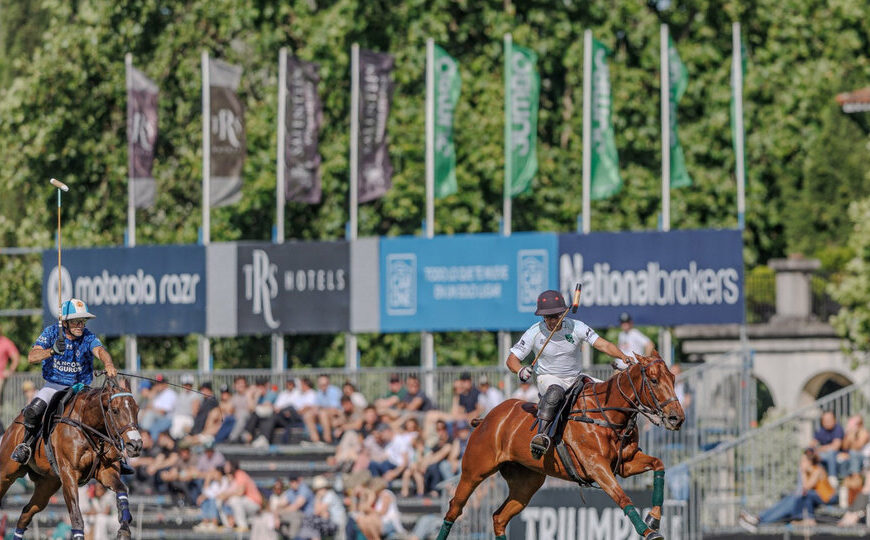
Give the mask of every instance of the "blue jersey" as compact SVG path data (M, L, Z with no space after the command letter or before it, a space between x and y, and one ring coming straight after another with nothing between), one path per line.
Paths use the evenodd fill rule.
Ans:
M69 386L79 382L88 385L93 381L93 349L103 346L98 337L84 327L82 337L74 340L65 337L66 349L62 356L52 355L42 361L42 371L43 377L46 381ZM59 326L54 324L45 328L40 336L36 339L35 346L51 350L59 331Z

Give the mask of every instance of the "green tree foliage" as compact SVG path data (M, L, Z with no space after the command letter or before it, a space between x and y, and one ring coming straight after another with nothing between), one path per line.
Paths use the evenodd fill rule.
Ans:
M849 209L849 215L853 228L849 241L849 245L855 255L848 263L841 282L831 287L833 295L842 307L840 313L832 319L838 332L849 340L855 352L870 353L870 279L870 197L852 204ZM865 179L870 182L870 176Z
M581 208L582 34L588 28L615 53L610 61L616 140L625 187L617 196L592 204L594 230L655 229L660 208L659 23L667 22L691 78L679 110L680 137L695 186L672 192L672 228L736 226L734 167L729 128L731 20L742 20L750 58L745 83L748 180L746 258L750 266L789 251L790 215L782 202L785 193L802 191L807 155L820 140L821 112L830 104L845 71L870 77L867 57L870 29L864 10L850 2L787 0L721 3L704 0L664 3L584 1L493 3L453 0L364 1L164 0L43 0L32 28L42 29L37 47L29 39L33 31L12 33L5 18L2 36L14 36L5 51L22 51L13 78L0 92L0 157L4 166L3 195L0 199L0 244L50 247L54 232L53 195L46 180L56 175L73 187L64 201L64 242L66 246L120 245L123 241L126 191L124 52L132 52L135 63L160 85L160 128L155 167L159 193L156 207L138 212L137 237L139 244L194 243L198 237L201 179L200 50L244 67L241 95L246 107L248 150L243 201L212 212L212 241L268 240L274 218L274 195L278 51L281 46L321 66L324 125L321 142L324 201L319 206L287 205L287 239L343 239L348 212L349 52L352 42L396 56L394 108L389 120L390 150L395 169L394 188L383 198L360 208L360 235L418 234L424 211L424 43L431 36L460 62L463 87L455 128L459 192L436 204L436 231L441 234L497 231L501 212L503 125L502 35L511 31L514 41L537 51L542 81L538 152L540 168L531 193L515 199L513 230L572 231ZM438 336L435 346L444 362L495 362L495 336L458 333ZM362 336L362 363L416 362L418 335ZM291 362L342 364L342 336L288 338ZM261 365L269 347L266 337L214 343L218 364ZM19 268L7 272L5 262L0 305L39 306L39 287ZM192 338L144 341L145 362L189 362L195 352ZM39 321L18 320L23 336L38 332ZM4 7L26 13L25 0L2 0Z

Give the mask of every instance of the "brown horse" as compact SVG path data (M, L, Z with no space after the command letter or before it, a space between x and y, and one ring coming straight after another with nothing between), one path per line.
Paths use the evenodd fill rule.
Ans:
M561 436L568 450L564 454L554 451L555 443L541 459L533 458L530 451L536 409L533 404L514 399L505 401L490 412L472 433L462 460L461 477L437 540L446 540L453 523L460 515L471 494L482 481L498 470L509 486L509 496L493 515L493 527L497 540L505 540L508 522L524 509L547 476L588 483L596 482L622 509L645 540L664 539L657 530L660 524L664 485L664 466L660 459L645 454L639 450L636 418L638 413L671 430L678 430L684 421L684 413L674 391L674 377L657 352L651 357L637 356L638 362L604 382L587 385L577 399ZM626 477L654 470L653 507L644 522L615 478L615 474ZM563 454L571 463L567 468L563 459Z
M95 478L106 487L115 491L118 504L120 528L117 538L130 538L130 523L132 519L127 498L127 489L121 478L119 461L124 455L135 456L142 450L142 440L137 427L138 407L127 380L107 379L100 388L88 388L71 397L62 411L58 410L59 421L49 437L56 468L50 463L48 452L41 436L33 443L33 452L29 463L19 464L11 459L13 448L24 439L25 431L20 414L6 433L0 446L0 500L15 480L28 474L35 484L35 490L18 519L14 539L23 538L26 529L36 513L44 509L51 496L61 487L71 520L74 540L84 539L84 525L78 501L78 487Z

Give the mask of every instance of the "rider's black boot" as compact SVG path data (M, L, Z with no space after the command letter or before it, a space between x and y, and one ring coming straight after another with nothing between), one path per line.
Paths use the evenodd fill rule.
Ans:
M557 412L565 393L564 389L557 385L551 385L542 397L539 404L537 417L538 419L538 433L531 439L530 448L532 455L535 459L540 459L549 449L551 445L550 437L548 432L551 424L555 419Z
M119 471L122 476L132 475L135 474L135 470L129 465L125 459L121 459L119 463Z
M37 430L47 407L47 403L38 397L32 400L32 402L25 407L22 413L22 422L25 428L25 436L22 442L16 446L12 454L11 458L18 463L27 463L30 459L32 453L31 446L35 437Z

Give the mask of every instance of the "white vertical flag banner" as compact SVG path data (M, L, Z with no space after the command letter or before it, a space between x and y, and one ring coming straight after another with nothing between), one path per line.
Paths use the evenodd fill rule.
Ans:
M132 206L136 208L147 208L154 205L156 194L156 183L152 174L154 153L158 132L158 86L143 73L131 65L127 66L127 129L128 151L128 171L130 186L129 194Z

